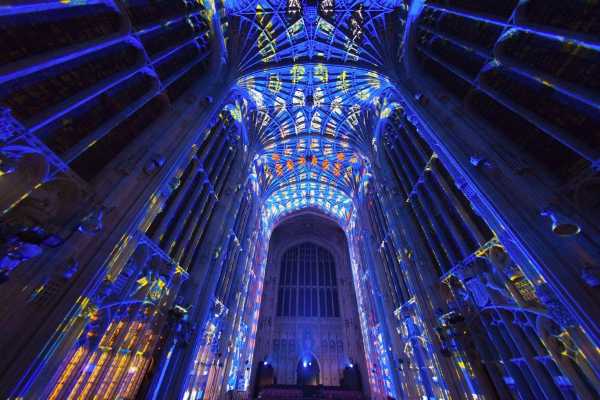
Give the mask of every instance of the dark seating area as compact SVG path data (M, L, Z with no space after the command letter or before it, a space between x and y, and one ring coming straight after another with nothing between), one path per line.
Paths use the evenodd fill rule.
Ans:
M318 385L320 386L308 386L286 385L272 385L261 389L256 399L265 400L365 400L364 395L359 391L350 390L337 387Z

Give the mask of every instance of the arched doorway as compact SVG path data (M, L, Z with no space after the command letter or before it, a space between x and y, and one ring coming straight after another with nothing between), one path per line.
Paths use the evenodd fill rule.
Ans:
M297 385L307 385L314 386L320 384L320 369L317 361L315 357L302 358L299 362L297 368Z

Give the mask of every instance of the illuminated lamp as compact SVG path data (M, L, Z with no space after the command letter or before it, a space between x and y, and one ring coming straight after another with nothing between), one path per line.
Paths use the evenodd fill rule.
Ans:
M565 216L559 213L554 210L548 209L543 209L540 214L542 216L547 217L551 220L552 224L551 228L553 233L559 236L563 236L564 237L576 235L580 233L581 229L576 223Z

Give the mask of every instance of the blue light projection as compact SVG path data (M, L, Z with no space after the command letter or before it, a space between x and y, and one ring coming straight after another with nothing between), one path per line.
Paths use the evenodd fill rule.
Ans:
M237 89L244 93L254 103L249 135L259 148L254 161L254 167L260 194L265 201L265 216L271 223L282 215L306 207L315 207L335 217L345 227L351 212L353 195L366 169L366 163L364 155L368 153L371 143L372 131L364 128L369 125L364 121L365 111L379 106L381 99L391 88L389 80L374 71L357 68L306 63L293 65L289 67L268 69L244 76L237 81Z
M240 1L226 0L225 5L231 17L229 28L235 31L249 32L249 35L231 37L228 43L230 56L241 72L255 70L266 65L291 64L303 61L323 61L331 64L351 62L373 68L384 65L391 55L380 39L380 33L391 30L390 24L398 24L394 20L392 10L402 1L396 0L327 0L318 2L295 0L252 0Z
M325 188L319 187L315 182L310 182L288 187L273 194L266 201L264 207L264 215L268 223L272 224L278 219L296 210L307 208L316 208L327 214L332 216L345 226L352 212L353 205L351 199L345 194L338 191L333 188Z
M229 61L238 77L232 90L240 100L229 110L243 128L250 151L254 154L250 177L253 188L262 205L262 227L266 240L275 225L284 217L299 210L316 209L335 219L343 227L355 246L353 223L357 217L359 197L371 175L370 158L377 147L378 137L392 111L402 107L390 99L396 97L393 82L379 70L396 61L389 40L402 40L400 35L395 39L386 38L387 46L382 46L382 32L391 32L399 23L393 9L402 2L396 1L325 0L318 2L298 0L277 1L269 0L229 1L224 2L229 18L224 24L224 31L230 33L226 39ZM384 397L394 395L391 366L387 357L387 339L382 336L369 302L369 315L361 315L361 326L369 344L366 349L368 362L374 368L367 371L375 394ZM361 294L361 302L367 302L371 292L363 287L366 283L355 277L355 284Z

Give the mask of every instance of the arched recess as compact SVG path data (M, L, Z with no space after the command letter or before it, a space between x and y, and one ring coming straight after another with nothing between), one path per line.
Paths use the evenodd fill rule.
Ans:
M269 242L269 248L257 335L256 351L255 356L257 360L264 360L274 368L277 385L298 385L299 365L304 368L303 361L307 362L306 372L311 370L309 363L317 363L319 370L318 385L341 386L343 379L343 370L351 361L363 371L366 367L356 296L354 290L348 245L346 235L337 218L314 208L307 208L284 215L274 223ZM313 257L319 267L318 249L315 253L312 247L329 252L331 264L335 266L335 273L326 273L332 278L321 285L319 279L313 276L310 261ZM281 267L287 251L307 244L297 255L298 261L294 262L297 280L293 282L287 279L287 269ZM279 298L287 298L283 303L295 305L295 312L291 311L292 307L285 307L289 312L278 312ZM253 382L260 381L259 368L253 370ZM323 299L326 312L322 314L321 299ZM367 388L368 382L361 382L363 388ZM302 382L307 381L300 375ZM332 305L330 313L328 304ZM315 313L313 305L317 305Z
M310 356L300 359L297 365L297 384L307 386L315 386L320 384L320 367L318 361L315 356L311 354Z

